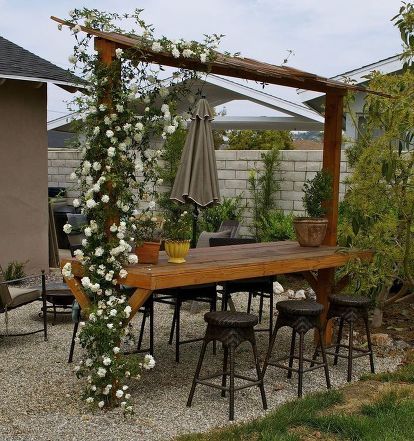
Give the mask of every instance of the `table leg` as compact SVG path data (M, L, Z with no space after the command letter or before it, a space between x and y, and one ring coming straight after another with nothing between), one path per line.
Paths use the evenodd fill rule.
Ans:
M144 304L147 299L151 296L153 291L151 290L141 288L137 288L130 298L129 299L128 304L130 305L132 309L131 314L129 319L130 321L133 317Z
M329 268L327 269L320 269L318 272L317 282L315 288L316 295L317 297L317 301L324 306L324 310L321 316L321 323L324 328L327 319L327 315L329 306L329 295L333 292L334 284L334 280L335 268ZM331 344L333 332L332 320L327 323L325 334L325 344ZM319 337L317 332L315 330L315 340L318 341Z

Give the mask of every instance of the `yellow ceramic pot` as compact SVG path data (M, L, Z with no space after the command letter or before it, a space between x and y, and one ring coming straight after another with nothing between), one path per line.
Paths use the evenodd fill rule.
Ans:
M168 262L171 263L183 263L186 261L185 258L189 252L190 246L190 240L179 241L169 240L165 240L165 251L169 257Z

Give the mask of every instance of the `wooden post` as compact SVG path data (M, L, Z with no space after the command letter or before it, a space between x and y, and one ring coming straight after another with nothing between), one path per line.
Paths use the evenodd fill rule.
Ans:
M325 107L324 145L323 150L323 169L327 171L332 177L332 199L326 203L328 223L327 232L323 244L333 246L337 245L337 225L338 219L339 197L340 167L342 136L343 104L343 95L337 93L327 92L326 96ZM324 307L324 312L322 316L323 323L326 323L326 317L329 305L329 296L332 292L334 281L335 268L318 270L318 284L317 294L318 300ZM332 339L332 323L327 323L325 338L327 344L330 344Z

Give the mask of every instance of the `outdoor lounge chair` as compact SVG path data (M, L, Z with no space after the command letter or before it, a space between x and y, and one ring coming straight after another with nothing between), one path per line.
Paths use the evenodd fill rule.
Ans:
M20 336L29 335L41 332L44 332L44 340L47 341L47 325L46 302L46 284L45 273L43 270L41 274L42 280L42 285L41 289L31 288L21 288L8 285L11 283L25 281L39 276L39 274L29 276L14 280L6 281L2 268L0 266L0 313L5 313L6 334L2 336ZM16 334L10 334L8 331L8 311L15 309L34 302L35 301L42 301L43 321L43 328L35 331Z

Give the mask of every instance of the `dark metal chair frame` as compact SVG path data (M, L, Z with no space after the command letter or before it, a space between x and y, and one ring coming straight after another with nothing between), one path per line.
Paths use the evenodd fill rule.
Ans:
M127 355L135 353L149 353L154 356L154 318L153 301L151 296L145 303L143 307L137 311L143 314L137 346L137 349L132 351L126 351L123 353ZM71 363L73 361L73 357L75 345L75 341L78 329L79 323L81 319L81 310L79 306L79 308L77 316L74 321L74 325L72 335L68 359L68 363ZM149 326L150 330L149 341L149 348L143 349L141 348L142 344L143 336L145 329L146 319L149 318Z
M21 307L25 305L30 304L36 301L42 301L43 323L43 328L38 330L22 333L11 334L7 332L6 334L1 334L0 336L4 337L25 336L43 332L44 336L44 341L48 341L47 330L47 314L45 313L47 305L46 304L46 280L45 271L42 269L41 273L7 281L0 281L0 285L10 285L10 284L32 279L41 276L41 294L40 298L35 299L28 302L25 302L13 307L8 307L0 306L0 313L6 314L6 321L7 319L7 312Z
M327 320L335 318L339 318L340 322L338 330L336 342L326 347L326 354L334 355L334 365L338 364L338 358L342 358L347 359L348 363L347 370L347 381L350 382L352 378L353 360L364 356L368 356L370 360L370 365L371 373L375 373L375 369L368 317L368 310L369 298L355 297L355 303L351 303L347 305L341 304L335 301L335 296L331 296L329 310L328 308ZM353 343L353 336L354 322L361 318L364 322L367 340L368 349L355 347ZM348 344L341 344L343 332L344 322L347 322L349 326L349 333ZM315 350L312 363L314 363L319 353L319 344ZM341 348L347 349L347 353L343 354L339 353ZM335 351L329 351L334 347Z
M324 368L327 387L329 389L331 386L329 375L329 370L323 340L324 337L323 328L320 321L320 314L323 310L322 307L317 315L309 315L299 309L295 312L294 308L296 303L299 308L303 306L305 302L311 303L313 301L295 300L289 301L279 302L277 306L279 313L271 339L263 367L262 374L264 376L269 365L277 367L288 371L287 378L292 378L292 372L298 373L298 397L302 397L303 391L303 374L310 371L320 368ZM285 326L292 328L290 351L289 355L270 360L278 331ZM304 358L304 336L309 330L317 328L320 344L323 362L312 359ZM295 353L296 334L299 334L299 352L297 356ZM292 307L287 312L282 307L285 302L289 302ZM309 368L304 368L304 361L312 363ZM298 360L298 368L293 367L294 360ZM288 360L288 365L280 363Z
M187 407L191 407L195 391L197 384L201 384L221 390L221 396L225 398L226 392L229 392L229 420L234 420L234 392L249 387L258 386L260 390L262 400L263 408L267 410L267 403L259 361L254 330L254 320L257 324L258 318L251 314L226 311L213 312L217 318L216 323L212 323L207 319L209 313L205 314L205 319L208 323L196 370L187 403ZM238 346L245 341L249 341L252 347L257 375L256 379L235 373L235 351ZM215 342L220 341L224 347L223 367L223 371L203 377L200 377L201 370L207 346L211 342ZM235 378L247 381L248 382L235 388ZM207 380L222 377L221 386ZM226 323L220 325L220 316L224 318ZM246 326L245 319L249 319L250 324ZM227 386L227 377L229 377L229 386Z
M249 296L248 299L247 312L251 313L251 306L253 297L259 296L259 313L258 315L259 325L262 321L263 314L264 298L269 300L269 327L255 329L255 332L269 332L269 340L271 336L273 328L274 302L273 283L275 277L261 277L259 278L247 279L232 281L224 281L219 284L223 287L219 292L222 294L222 310L228 310L228 302L232 294L240 292L248 292ZM210 238L210 247L237 245L256 243L256 240L252 238Z
M210 306L210 311L215 311L217 303L217 293L215 285L199 285L180 288L176 288L158 293L154 293L154 302L159 303L166 304L174 306L174 312L170 331L169 344L172 345L175 336L175 360L178 364L180 361L180 345L202 341L204 337L198 337L185 340L181 340L180 329L180 323L181 307L183 302L192 301L203 303L208 303ZM215 354L216 350L214 345L213 353Z

